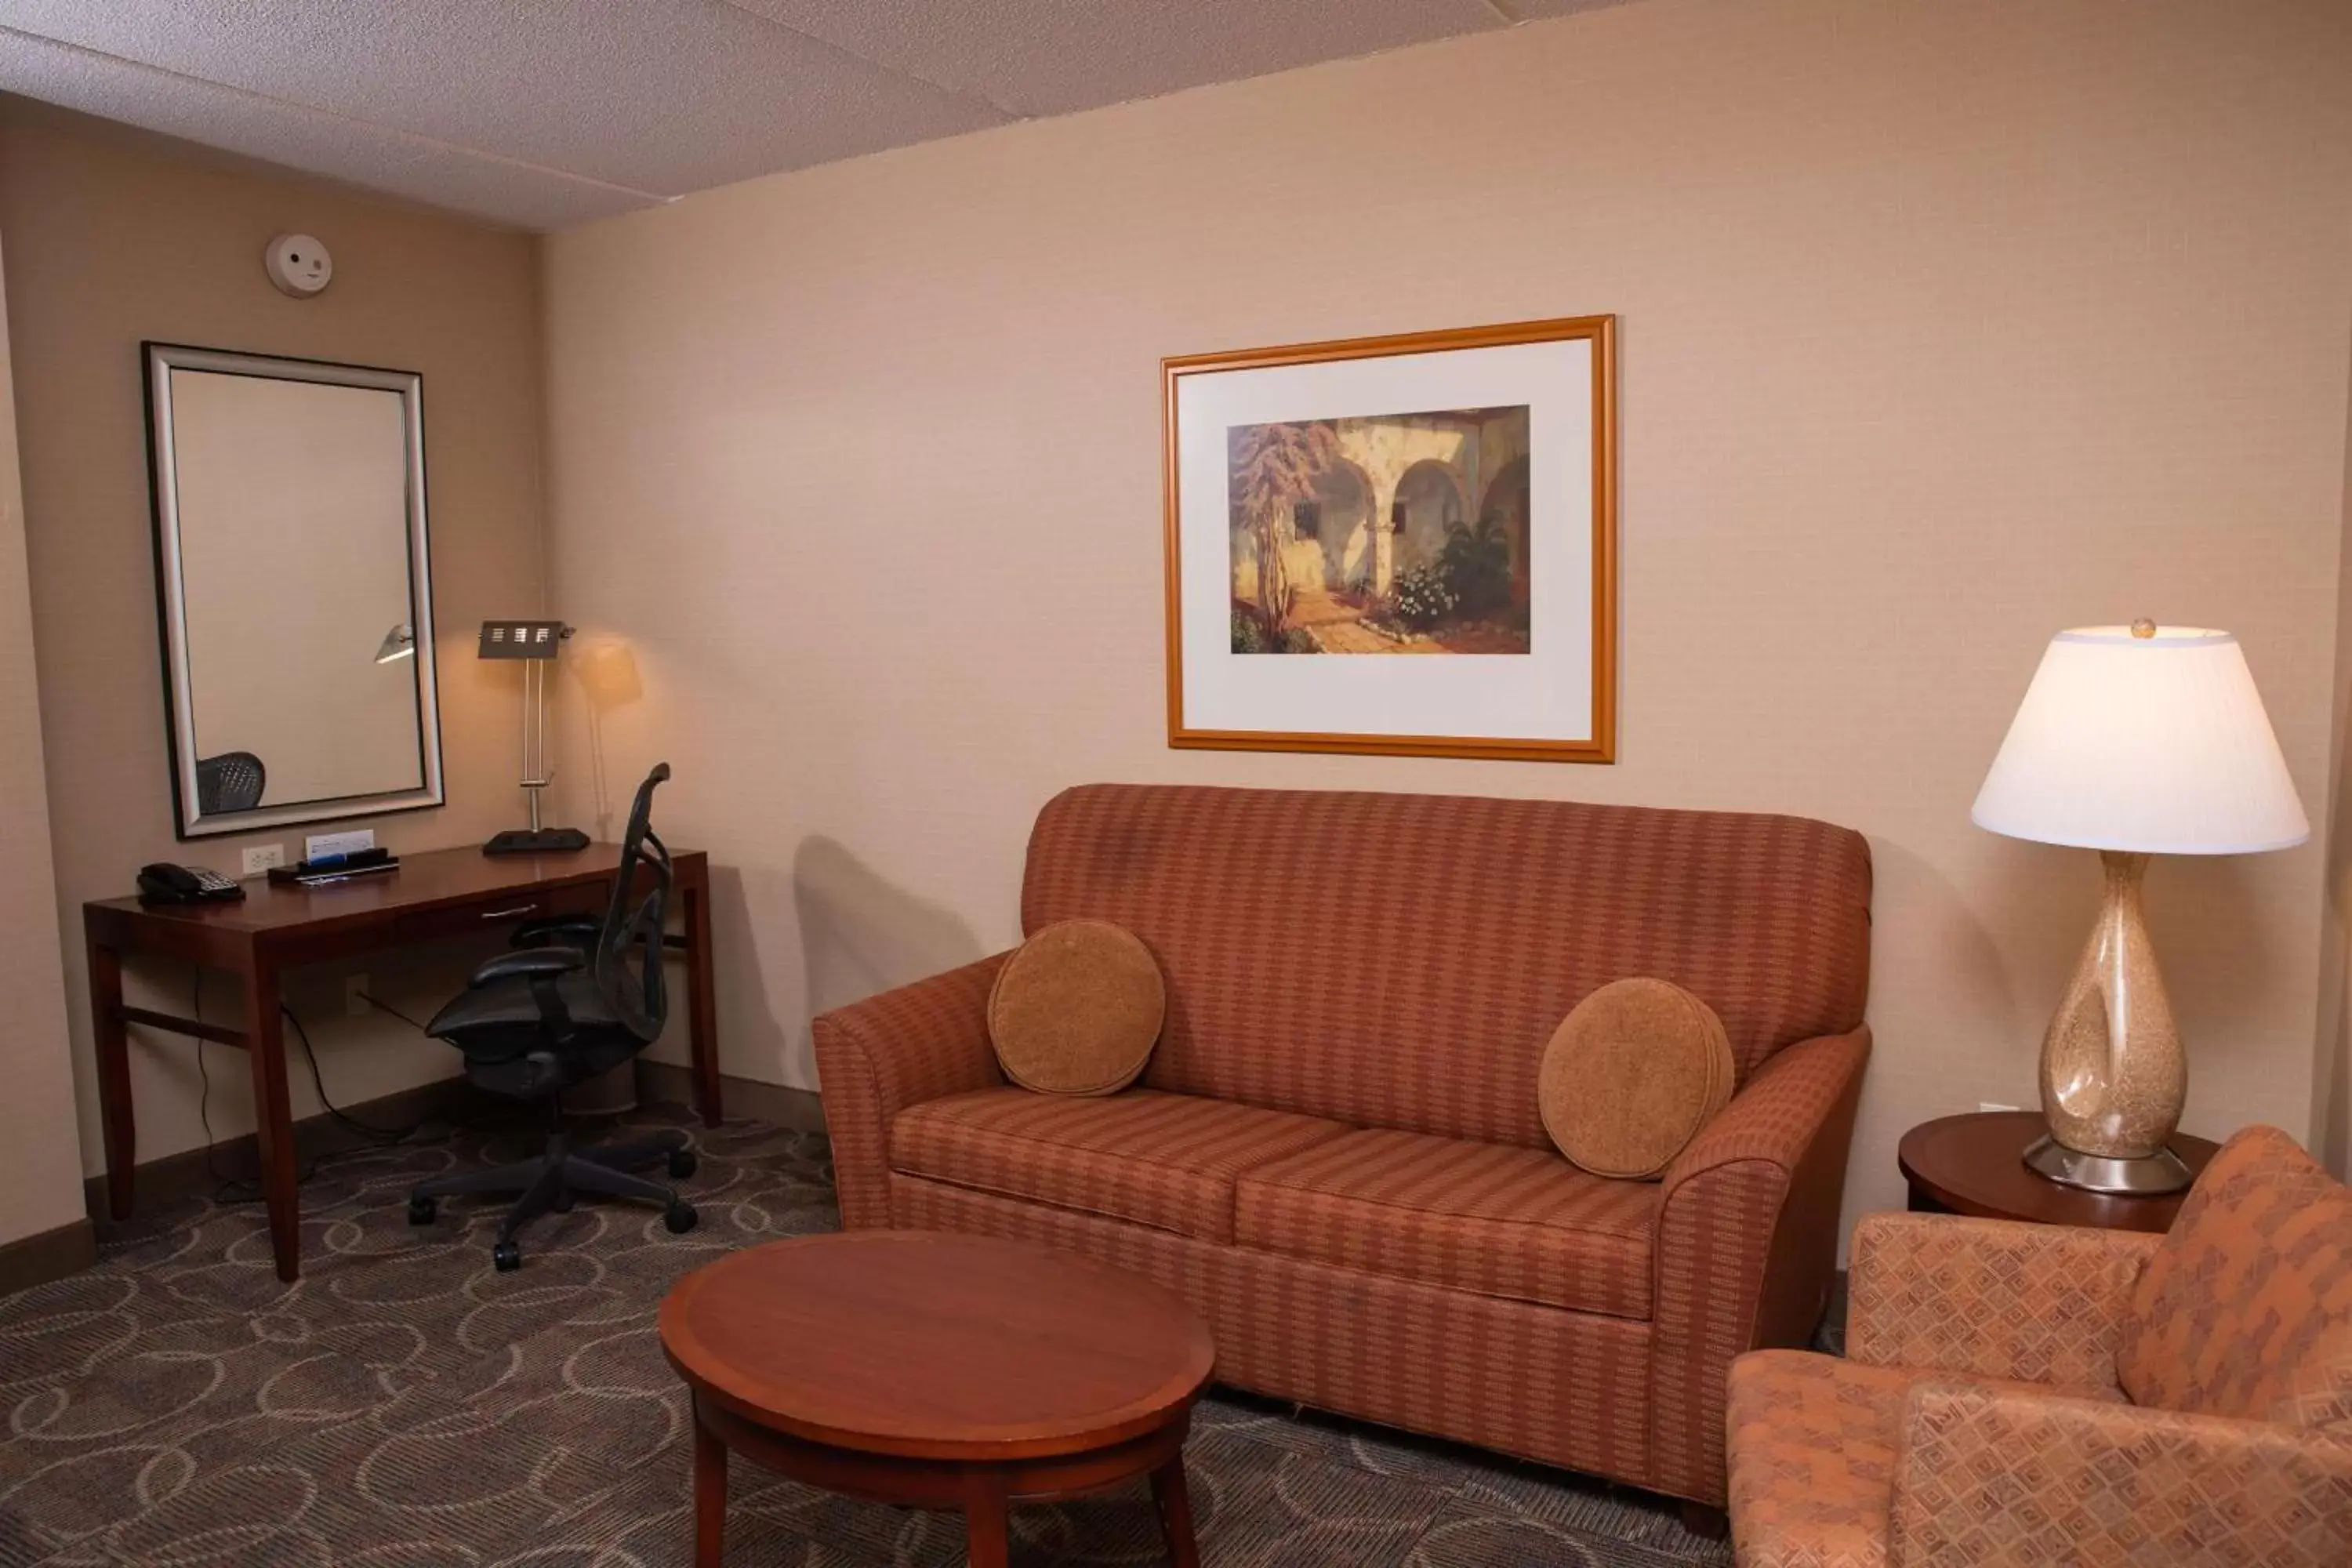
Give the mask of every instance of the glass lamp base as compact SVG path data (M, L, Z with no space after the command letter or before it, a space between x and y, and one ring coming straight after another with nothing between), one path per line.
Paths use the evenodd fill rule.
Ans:
M2061 1184L2107 1194L2138 1196L2166 1195L2189 1186L2192 1177L2186 1164L2168 1147L2143 1158L2118 1158L2095 1155L2069 1149L2046 1133L2023 1151L2024 1163L2038 1173Z

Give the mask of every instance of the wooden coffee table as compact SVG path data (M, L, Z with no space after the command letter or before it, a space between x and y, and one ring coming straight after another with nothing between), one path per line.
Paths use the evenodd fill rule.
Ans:
M1214 1363L1209 1330L1181 1300L1147 1280L1035 1245L946 1234L867 1231L790 1239L738 1252L682 1279L662 1304L658 1325L667 1357L693 1391L697 1568L717 1568L722 1558L728 1451L794 1479L866 1501L964 1511L973 1568L999 1568L1008 1561L1008 1504L1094 1495L1149 1478L1171 1560L1181 1568L1198 1564L1181 1455L1192 1407Z

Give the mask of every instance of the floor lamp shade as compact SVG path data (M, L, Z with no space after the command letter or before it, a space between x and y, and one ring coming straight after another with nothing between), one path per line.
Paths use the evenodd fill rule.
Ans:
M2305 841L2310 827L2239 644L2226 632L2140 623L2061 632L2048 647L1970 814L1978 825L2008 837L2100 850L2107 881L2101 913L2044 1038L2041 1060L2042 1100L2051 1134L2025 1150L2026 1163L2054 1180L2105 1193L2163 1193L2187 1184L2188 1171L2168 1147L2186 1099L2186 1061L2141 910L2141 880L2149 854L2237 854L2284 848Z

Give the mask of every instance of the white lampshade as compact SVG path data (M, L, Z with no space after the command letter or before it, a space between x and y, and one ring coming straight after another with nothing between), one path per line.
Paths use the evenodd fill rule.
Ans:
M2024 839L2106 850L2186 854L2231 854L2284 848L2305 841L2310 827L2241 648L2228 632L2158 626L2152 636L2136 636L2129 626L2107 626L2062 631L2051 642L1974 805L1971 819L1989 830Z

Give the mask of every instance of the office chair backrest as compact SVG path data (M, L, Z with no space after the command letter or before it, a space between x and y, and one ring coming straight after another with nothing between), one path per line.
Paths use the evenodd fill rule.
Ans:
M664 968L664 926L673 878L670 854L650 826L650 807L655 788L672 775L668 763L657 763L639 786L633 802L610 898L593 956L593 978L599 993L608 998L632 1034L648 1043L659 1035L667 1016ZM650 874L651 887L642 900L633 900L640 865ZM637 948L638 973L628 973L629 949Z
M249 810L258 805L266 786L266 770L259 757L246 752L231 752L199 760L195 765L199 815Z

